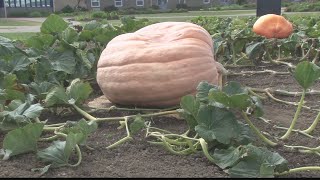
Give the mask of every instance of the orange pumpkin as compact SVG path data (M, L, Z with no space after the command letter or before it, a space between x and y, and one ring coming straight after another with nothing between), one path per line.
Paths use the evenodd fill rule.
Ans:
M213 44L211 36L206 30L199 26L191 23L183 22L164 22L147 26L133 33L122 34L116 37L109 42L100 57L97 67L97 82L105 96L112 102L117 104L141 106L164 107L178 105L181 97L196 92L196 88L201 81L207 81L213 84L218 84L219 69L221 66L213 59Z
M267 38L275 38L279 39L282 38L286 38L290 36L292 34L293 30L293 25L287 20L282 16L274 14L266 14L268 15L261 16L255 23L253 27L253 31L257 34L263 36Z

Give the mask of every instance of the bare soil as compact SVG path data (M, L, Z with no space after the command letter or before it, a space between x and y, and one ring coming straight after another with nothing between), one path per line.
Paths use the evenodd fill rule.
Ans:
M109 145L125 136L125 129L117 130L118 124L103 123L99 125L98 130L89 137L88 144L96 150L89 150L83 147L83 160L80 166L75 168L67 167L49 170L43 177L112 177L116 178L125 177L165 177L167 178L190 177L225 178L229 176L218 167L207 160L200 152L196 154L185 156L174 155L167 151L161 147L149 144L144 136L144 131L134 137L134 141L128 142L114 149L108 150L105 148ZM269 98L263 101L265 112L264 118L270 120L270 125L259 119L252 118L253 123L263 131L277 137L282 136L286 130L276 129L274 125L285 127L289 127L296 110L296 106L279 103ZM257 75L231 76L228 77L228 81L237 81L248 87L278 89L292 91L301 91L301 90L291 75L255 74ZM37 159L35 153L30 153L14 157L7 161L0 161L0 177L38 177L39 173L32 172L31 169L45 165ZM269 149L277 152L288 160L291 168L306 166L320 166L320 158L315 155L308 155L290 151L281 147L269 148ZM182 133L187 129L186 123L182 120L178 118L170 116L152 118L153 125L160 128ZM311 147L315 147L319 146L319 141L314 139L309 138L297 133L293 133L289 139L285 143L289 145L303 145ZM296 125L296 129L305 129L312 123L318 112L310 110L303 109ZM288 70L286 66L268 66L266 67L228 68L231 72L250 71L255 71L267 69L284 72ZM80 115L74 115L63 117L56 116L52 114L45 114L41 119L49 119L49 122L62 122L68 120L80 119ZM97 94L88 105L92 106L108 106L113 105L96 90ZM112 111L95 113L93 115L99 117L108 117L129 115L129 112ZM320 177L320 172L302 172L280 177L300 178L298 177ZM320 100L319 95L306 95L306 105L314 107L318 105ZM276 95L277 98L288 101L295 102L299 102L300 96L292 97ZM312 135L319 138L320 132L320 126L318 126ZM312 88L316 90L320 90L320 84L318 81ZM39 149L49 146L43 143L39 143ZM0 134L0 143L2 144L4 134ZM258 144L262 145L259 141Z

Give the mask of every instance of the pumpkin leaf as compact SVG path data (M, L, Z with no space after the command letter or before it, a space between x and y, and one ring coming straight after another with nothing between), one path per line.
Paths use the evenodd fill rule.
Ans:
M247 94L241 93L243 94L237 94L230 96L229 96L225 93L219 90L213 89L211 89L209 93L209 100L214 101L215 101L222 104L227 107L234 108L238 108L242 110L244 110L249 106L251 105L250 96Z
M305 62L300 62L296 67L295 71L294 72L294 77L301 87L303 87L305 90L311 87L320 76L320 67L313 63L312 62L304 61Z
M55 35L55 34L63 32L68 26L68 23L63 20L59 15L52 14L47 17L47 18L42 24L41 28L40 28L42 33L46 34L50 34Z
M246 146L243 146L243 148L242 152L245 152L237 164L228 170L229 174L230 172L230 177L237 178L245 177L246 178L269 177L274 177L275 172L280 173L289 170L288 166L288 162L281 156L277 153L274 153L265 148L260 148L250 144Z
M264 115L263 106L263 105L260 99L256 96L251 96L251 98L253 102L253 106L251 107L253 111L253 113L255 116L256 117L262 117Z
M48 107L59 104L68 104L68 97L66 93L64 88L59 86L60 87L56 87L51 90L47 95L45 101L45 105Z
M44 150L38 151L37 155L43 162L47 162L51 163L51 167L60 167L69 165L69 159L77 143L75 142L79 141L78 138L80 137L79 134L75 134L71 132L72 133L69 133L66 139L66 141L54 141L52 145Z
M5 137L3 141L3 152L5 152L4 157L8 158L9 157L29 152L36 151L37 149L37 142L42 132L44 125L44 124L39 123L35 123L33 124L29 124L23 127L10 131Z
M74 100L76 104L82 103L83 102L88 98L92 91L92 89L89 83L87 82L83 82L79 79L74 79L67 88L66 90L66 94L67 94L69 100L72 99Z
M57 71L61 71L65 72L72 75L75 70L76 64L75 57L72 51L66 51L62 52L54 51L50 51L48 57L53 70Z
M98 126L98 124L97 123L92 121L88 122L84 119L79 120L81 121L75 122L69 122L71 121L66 122L66 126L62 131L63 133L68 134L70 133L79 134L78 136L79 136L76 143L81 145L85 145L88 137L91 133L97 130Z
M53 35L49 34L39 34L41 35L33 36L31 37L26 40L26 42L27 46L32 47L36 49L45 49L49 47L54 43L56 39Z
M253 59L259 55L263 50L263 43L261 42L256 42L258 43L253 43L247 46L246 49L246 53L249 58L249 59Z
M234 114L230 111L216 107L212 106L205 105L201 105L196 119L197 119L198 124L195 128L196 132L207 142L211 142L216 140L223 144L231 144L237 141L241 135L243 137L242 130L242 126L238 122Z
M76 30L70 27L69 27L65 29L61 34L62 39L66 41L67 43L71 44L78 40L79 35L78 34Z
M232 146L231 146L227 149L216 149L212 155L212 156L216 161L216 163L220 168L225 169L231 167L232 167L238 163L242 156L244 156L245 152L243 147L241 146L240 146L236 148Z
M145 124L145 120L139 115L137 116L136 116L133 122L129 125L129 129L131 134L135 134L141 130L142 129L146 127Z
M195 126L199 125L198 124L196 118L200 106L200 102L195 98L191 95L188 95L181 98L180 105L183 110L180 114L186 120L190 130L194 130Z
M197 87L197 91L196 98L201 102L208 102L208 98L209 90L213 88L217 88L213 85L208 83L209 82L203 81L202 82L201 81Z

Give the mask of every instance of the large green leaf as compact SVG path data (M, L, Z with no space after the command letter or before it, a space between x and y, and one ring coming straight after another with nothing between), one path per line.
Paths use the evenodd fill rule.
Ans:
M0 129L6 130L10 130L19 127L23 126L29 123L34 119L40 116L41 112L42 112L43 108L39 103L37 104L31 104L31 102L26 102L22 104L15 102L20 102L16 100L9 104L9 105L7 110L3 112L2 113L0 120Z
M68 104L68 100L69 100L64 88L62 87L56 87L52 89L47 95L45 101L45 105L48 107L55 105L62 104Z
M74 29L70 27L66 29L62 32L63 33L61 35L62 39L66 41L67 43L71 44L76 41L77 41L79 36L78 35L77 31Z
M76 145L78 140L78 138L77 134L71 133L69 133L67 137L66 141L54 141L52 145L44 150L38 151L37 155L42 161L51 163L52 165L52 167L59 167L66 166L69 164L69 160L70 156Z
M231 177L240 178L245 178L268 177L274 177L275 173L279 173L290 170L289 169L287 160L286 160L277 153L274 153L265 148L259 148L250 144L248 145L243 147L243 151L245 151L244 156L241 157L238 164L237 164L228 170L228 173L229 171Z
M54 84L49 82L43 81L45 82L37 83L33 82L29 84L30 92L31 93L37 96L37 98L43 100L41 99L45 99L45 98L48 93L54 86Z
M215 86L205 81L202 81L202 83L201 81L197 87L197 91L196 98L200 100L202 102L208 102L208 98L209 90L213 88L215 88Z
M31 63L31 62L27 57L23 56L14 56L13 60L11 61L10 62L10 67L11 73L24 70L28 70L25 68L28 67Z
M211 106L201 105L197 117L197 121L199 125L198 124L195 128L196 131L205 141L210 142L217 140L219 142L223 144L230 144L234 141L241 136L241 131L242 131L241 127L237 121L235 115L230 111L216 107Z
M69 99L73 99L74 100L76 104L82 103L83 102L88 98L92 91L92 89L89 83L87 82L83 82L79 79L76 79L72 81L69 87L67 87L66 92L68 96Z
M209 100L214 101L215 101L222 104L227 107L233 108L237 108L243 110L244 110L251 105L251 99L249 95L244 93L232 95L230 96L223 92L219 90L215 89L211 89L209 93Z
M72 74L73 74L75 70L76 64L75 57L72 51L67 51L61 52L55 51L51 51L49 54L49 59L53 70L67 72L65 73Z
M81 62L86 68L91 69L93 65L94 62L91 62L87 56L87 52L83 51L84 50L77 49L76 52L77 56L80 58Z
M69 122L71 121L66 122L66 127L61 131L67 134L71 133L78 134L77 142L75 143L83 145L85 144L88 137L91 133L97 130L98 126L98 124L97 123L92 121L88 122L84 119L79 120L81 121L75 122Z
M41 32L45 34L54 34L52 35L63 32L68 26L68 23L63 20L59 15L51 14L42 24L41 28Z
M38 49L45 49L49 47L54 43L56 39L53 35L49 34L39 34L41 35L33 36L31 37L26 40L26 44L30 47L32 47Z
M240 83L239 82L232 81L228 82L223 88L222 91L226 93L226 94L230 96L233 95L240 94L244 94L242 93L248 94L248 90L246 88L242 87Z
M253 59L259 55L263 50L263 43L261 42L255 42L257 43L250 44L250 45L246 47L246 54L248 55L249 59Z
M213 155L212 156L216 161L216 163L219 167L223 169L227 168L232 167L239 162L239 161L244 154L245 152L242 146L237 147L237 148L231 146L227 149L217 149L215 150Z
M5 152L4 157L8 158L8 157L12 156L29 152L36 151L37 149L37 142L42 132L44 126L45 125L40 123L36 123L34 124L29 124L23 127L10 131L5 137L3 142L3 146L4 152Z
M305 62L300 62L296 67L294 74L294 77L296 80L305 90L311 87L320 76L320 67L313 63L312 62L304 61Z
M191 95L188 95L181 98L180 105L183 110L184 111L179 114L186 120L190 130L194 130L195 126L199 125L198 124L196 119L200 105L200 103L195 97Z

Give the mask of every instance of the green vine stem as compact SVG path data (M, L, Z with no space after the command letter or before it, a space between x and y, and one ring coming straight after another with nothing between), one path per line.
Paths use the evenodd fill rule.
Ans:
M309 48L309 49L305 55L301 57L302 58L298 61L302 61L308 58L313 50L314 50L315 43L316 43L315 39L312 39L312 43L310 47Z
M164 133L173 134L172 132L162 129L154 127L147 127L147 132L149 132L150 129L153 129ZM149 133L147 133L147 134L148 134Z
M71 105L78 111L76 112L78 112L86 118L91 121L96 121L94 120L98 119L92 116L88 113L83 110L76 105L74 104Z
M268 60L272 63L279 65L286 65L291 68L294 68L295 70L296 66L290 63L286 62L283 61L279 59L277 60L272 59L272 58L268 50L266 48L265 53L266 51L266 56L267 60Z
M259 88L246 87L249 89L250 89L255 92L265 93L267 91L273 94L278 95L290 96L294 97L298 96L302 96L303 92L291 92L283 90L274 90L270 88L263 89ZM309 95L320 95L320 91L314 90L308 90L304 92L306 93L304 94Z
M294 119L293 119L291 124L289 128L285 134L286 135L283 135L280 139L284 140L288 138L290 135L297 121L299 115L302 108L305 96L305 91L304 89L300 100L300 101L298 105L297 110L294 116Z
M174 145L183 146L187 146L188 144L189 143L185 142L178 141L178 138L177 140L171 139L167 137L163 136L164 140L169 143Z
M108 146L107 149L111 149L117 147L117 146L122 144L128 141L130 141L134 139L131 137L127 137L129 136L125 137L113 144Z
M76 167L80 165L82 160L82 154L79 146L78 145L77 143L75 147L75 148L78 155L78 162L76 164L72 165L73 164L68 164L68 166L72 167Z
M43 131L45 132L49 132L56 131L58 129L63 127L64 126L54 127L50 127L44 126Z
M320 112L319 112L316 118L313 122L311 126L307 129L302 131L303 132L309 134L315 129L320 119Z
M216 163L216 162L214 158L209 154L208 150L208 146L206 142L203 138L200 138L199 140L202 150L204 154L210 162L214 163L215 165Z
M251 90L253 89L249 88L248 87L248 92L252 94L254 96L256 96L260 98L261 99L267 99L267 97L263 96L258 94Z
M277 145L278 144L274 142L265 137L254 125L251 121L247 115L244 111L242 111L242 115L246 121L249 125L252 130L261 138L264 142L273 147Z
M193 138L187 136L176 134L162 134L158 132L151 132L147 135L149 136L158 137L166 136L164 137L168 137L172 136L170 137L175 137L187 139L195 141L199 141L199 139Z
M301 134L307 137L314 139L317 139L315 137L300 130L294 129L291 130L294 132L296 132ZM286 130L290 129L289 128L277 126L275 124L274 128Z
M284 145L284 147L292 149L300 149L312 151L320 151L320 146L316 147L317 148L312 148L304 146L294 146Z
M128 111L167 111L176 109L180 108L176 106L177 107L173 107L162 109L155 109L139 108L122 108L114 106L112 106L108 108L103 108L89 107L90 109L99 110L114 111L112 110ZM93 112L95 111L90 111Z
M193 153L193 151L190 147L186 149L179 151L174 150L166 140L164 136L161 138L164 146L168 151L176 155L188 155Z
M55 124L50 124L44 126L46 127L55 127L64 126L66 124L64 123L59 123Z
M129 116L124 116L126 117L122 117L124 118L124 122L126 129L127 136L118 141L113 144L108 146L107 149L110 149L115 147L119 145L128 141L130 141L134 139L132 138L130 133L128 124Z
M149 117L160 116L172 114L179 114L178 109L176 110L168 111L153 113L147 114L143 114L139 116L143 117ZM106 122L111 121L115 121L124 120L124 117L114 117L110 118L97 118L94 120L93 121L97 122L101 122L105 121ZM129 118L133 118L137 116L138 115L132 115L128 116L125 117Z
M228 74L229 76L234 75L232 76L247 75L261 74L265 74L269 73L273 75L288 75L291 73L289 72L279 72L271 70L265 69L267 70L257 71L246 71L234 72L230 72L229 70Z
M274 174L278 176L290 174L292 173L295 173L303 171L320 171L320 166L305 166L307 167L303 167L291 169L288 171L287 171L280 173L276 173Z
M61 136L57 135L55 135L50 137L44 138L40 138L39 141L52 141L57 139Z
M263 92L267 94L271 99L277 102L283 103L286 104L295 106L299 106L299 103L285 101L274 97L271 93L274 92L276 95L277 94L292 96L294 96L294 93L296 93L298 97L300 94L299 94L300 92L288 92L288 94L285 94L286 91L277 90L275 91L268 88L264 89L252 88L248 88L255 92ZM318 109L314 109L308 106L302 105L302 109L303 108L314 111L320 112L320 110ZM316 92L310 91L308 94L317 94L320 92ZM306 90L304 94L307 95ZM301 93L302 96L303 92L301 92ZM279 92L277 93L275 93L275 92Z
M313 60L312 59L312 63L316 64L320 54L320 50L317 50L317 52Z

